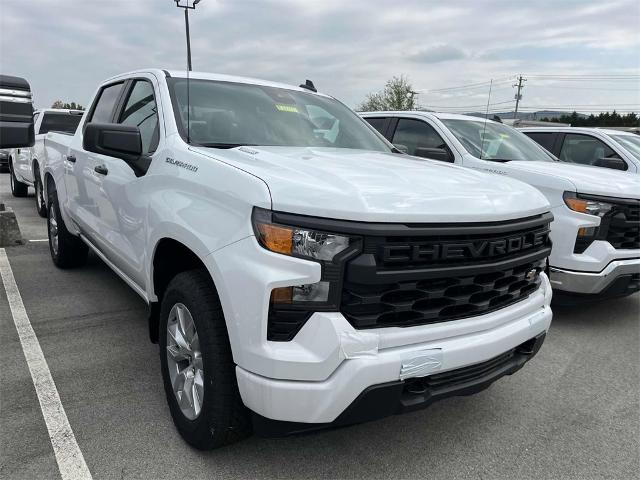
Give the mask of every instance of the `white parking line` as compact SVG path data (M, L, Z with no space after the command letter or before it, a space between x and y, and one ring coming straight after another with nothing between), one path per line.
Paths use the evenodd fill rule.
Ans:
M28 317L9 262L5 250L0 247L0 276L6 292L10 309L38 398L62 479L67 480L83 480L92 478L69 423L47 363L37 338Z
M48 238L46 239L32 239L28 241L30 242L48 242Z

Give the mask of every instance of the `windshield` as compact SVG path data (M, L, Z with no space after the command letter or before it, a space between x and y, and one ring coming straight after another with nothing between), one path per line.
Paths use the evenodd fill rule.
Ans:
M636 158L640 161L640 135L616 135L614 134L609 136L621 145Z
M314 94L285 89L256 85L204 80L191 80L189 92L190 109L187 113L187 81L183 78L168 78L168 82L176 118L183 137L187 138L187 117L189 125L189 139L190 143L219 148L230 148L242 145L322 147L357 149L390 152L391 148L368 124L349 109L334 99Z
M61 132L73 134L76 130L82 117L81 113L76 114L60 113L53 113L45 112L38 133L42 134L50 132Z
M515 129L499 123L491 122L485 122L481 120L440 119L463 145L470 154L481 159L497 161L553 161L553 157L547 153L534 141ZM484 137L484 145L482 141Z

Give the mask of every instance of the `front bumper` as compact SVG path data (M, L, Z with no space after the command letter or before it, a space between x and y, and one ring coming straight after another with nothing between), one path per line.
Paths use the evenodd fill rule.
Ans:
M513 349L484 362L450 371L423 377L395 381L368 387L331 423L308 423L272 420L253 412L254 432L261 436L274 437L290 435L314 430L344 426L383 418L387 416L409 412L425 408L435 402L449 397L475 394L487 388L501 377L515 373L540 350L546 334L542 333Z
M598 295L606 297L612 297L628 295L640 290L640 258L611 261L601 272L588 272L567 270L554 267L550 267L550 277L551 285L561 291L568 293L584 295Z
M267 322L270 293L273 288L295 284L315 283L320 280L320 264L272 253L260 247L252 236L210 254L205 261L216 284L225 315L240 393L244 404L257 415L270 420L310 424L310 429L332 423L345 412L361 394L372 387L392 383L405 382L481 364L513 350L546 332L553 316L550 307L552 292L547 276L542 272L540 287L523 300L498 310L482 315L444 322L408 327L392 327L362 330L355 329L340 312L315 312L290 342L267 341ZM516 370L510 369L493 377L490 381ZM464 389L454 389L453 394L464 394Z
M461 320L408 328L392 328L362 331L354 330L340 313L316 313L304 326L294 341L304 342L318 330L318 325L333 325L337 335L324 341L336 342L342 361L329 377L321 381L300 381L271 378L253 373L239 366L235 367L239 389L246 406L260 417L272 420L319 425L307 425L305 429L321 428L338 420L338 424L353 415L345 413L356 400L371 388L392 383L395 391L412 379L437 375L486 362L515 349L547 332L553 315L550 308L551 290L545 275L542 287L527 299L497 312ZM533 354L526 358L520 357L512 364L484 379L479 380L479 384L487 385L503 375L512 373L523 365ZM380 409L394 414L399 407L396 400ZM454 388L444 396L465 394L465 385ZM459 334L474 323L475 329L465 334ZM434 400L444 395L433 393ZM293 431L301 431L301 426L294 426ZM431 402L424 401L424 407Z

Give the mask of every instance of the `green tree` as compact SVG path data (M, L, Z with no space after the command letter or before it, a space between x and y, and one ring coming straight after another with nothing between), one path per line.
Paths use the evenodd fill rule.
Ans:
M601 112L597 115L591 114L587 117L581 117L575 111L570 115L565 114L558 117L550 119L546 117L540 120L556 123L567 123L575 127L640 127L640 118L637 114L633 112L622 115L615 111L612 112Z
M395 76L391 79L387 81L383 90L378 92L368 94L364 102L356 108L359 111L398 110L413 110L417 109L417 103L415 97L415 93L407 77L401 75L399 78Z
M52 104L51 108L60 109L80 110L84 110L83 106L74 102L68 103L66 103L61 100L57 100Z

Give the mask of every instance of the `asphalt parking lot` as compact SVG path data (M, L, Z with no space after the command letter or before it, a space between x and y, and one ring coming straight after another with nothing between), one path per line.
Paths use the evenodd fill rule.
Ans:
M578 308L555 310L553 326L539 355L515 376L504 378L479 395L445 400L419 412L352 427L283 439L254 438L214 452L199 452L185 445L174 428L165 401L159 368L157 347L148 341L145 304L94 255L86 267L73 271L56 270L50 259L46 237L45 221L36 215L33 197L18 200L10 195L8 174L0 174L0 199L16 211L26 244L5 249L28 316L38 339L78 445L93 478L484 478L637 478L640 465L640 295ZM0 376L0 478L60 478L54 452L4 288L0 288Z

